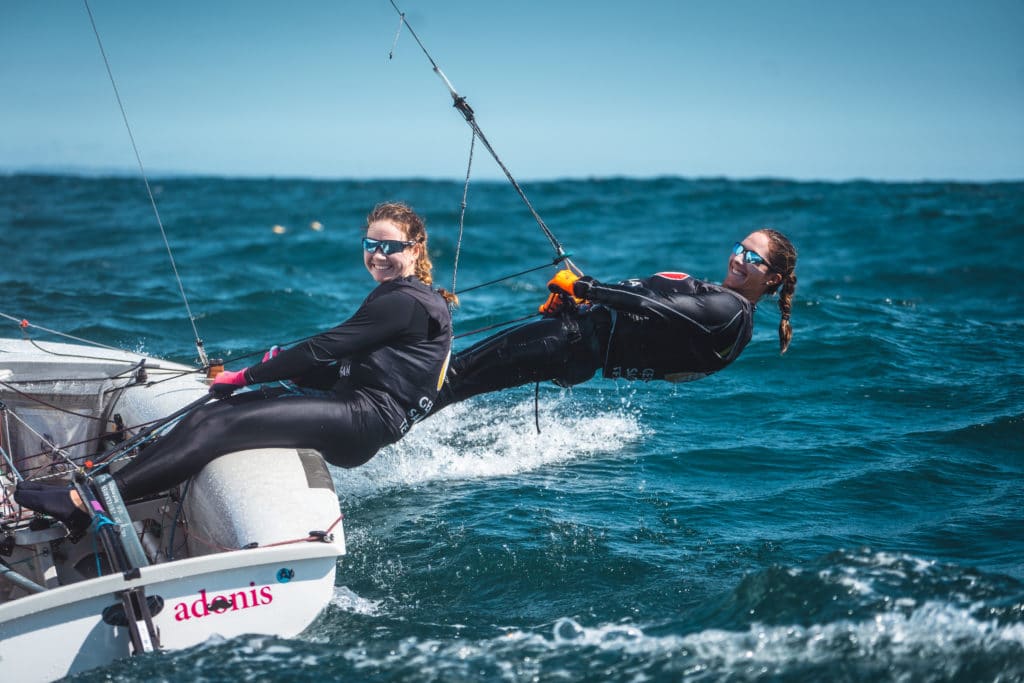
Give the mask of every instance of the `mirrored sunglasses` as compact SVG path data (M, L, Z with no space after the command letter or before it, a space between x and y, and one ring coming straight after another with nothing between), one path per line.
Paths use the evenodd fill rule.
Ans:
M376 240L365 236L362 241L363 247L367 253L374 254L379 248L386 257L401 252L405 249L414 245L415 241L389 240Z
M736 242L731 252L735 255L742 255L743 262L755 265L755 266L764 265L770 270L774 270L768 262L768 261L755 251L745 248L740 242Z

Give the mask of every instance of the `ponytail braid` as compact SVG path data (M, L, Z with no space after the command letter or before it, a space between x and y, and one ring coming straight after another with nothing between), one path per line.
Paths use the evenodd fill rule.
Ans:
M779 296L778 304L781 316L778 331L781 355L785 353L792 338L792 328L790 322L792 303L796 288L797 282L795 271L797 259L797 251L788 238L776 230L766 228L760 231L768 236L770 245L770 253L769 264L772 270L782 277L781 282L774 285L765 291L770 294L778 292Z
M784 278L779 293L779 299L778 304L781 315L778 331L780 344L780 353L784 354L788 348L792 335L792 330L790 322L793 296L795 292L797 281L795 274L792 274Z

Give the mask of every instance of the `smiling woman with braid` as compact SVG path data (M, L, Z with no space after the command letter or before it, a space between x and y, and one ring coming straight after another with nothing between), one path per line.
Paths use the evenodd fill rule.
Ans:
M456 298L443 290L432 290L431 263L427 253L427 235L423 220L403 203L379 204L367 218L361 249L364 265L377 285L354 314L343 323L279 353L268 352L263 362L238 371L223 371L210 389L222 399L193 410L171 431L113 476L125 501L163 491L198 473L207 463L226 453L257 448L308 448L320 451L327 461L340 467L355 467L369 460L381 447L398 441L412 425L430 412L442 382L452 343L450 305ZM64 488L22 481L14 498L26 508L47 513L79 529L90 522L77 493ZM264 386L231 396L237 388L288 379L299 389Z
M551 380L564 387L588 381L600 368L606 378L679 382L699 379L726 367L738 357L752 336L755 306L763 296L777 294L781 318L778 331L781 354L786 352L792 338L790 319L797 280L795 271L798 252L781 232L766 228L754 232L735 244L730 254L726 279L720 286L677 272L662 272L649 277L608 285L563 269L548 284L552 293L540 309L546 317L499 333L453 356L445 384L434 410L476 395L533 382Z

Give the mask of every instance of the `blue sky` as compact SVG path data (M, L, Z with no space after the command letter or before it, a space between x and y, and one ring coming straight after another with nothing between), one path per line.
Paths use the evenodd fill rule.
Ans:
M1019 0L862 2L659 0L560 2L556 0L402 0L400 7L445 73L476 110L480 125L517 179L595 176L778 177L801 179L1024 179L1024 3ZM189 172L222 175L348 178L421 177L463 177L471 133L408 31L403 30L393 61L387 59L399 21L388 0L177 2L90 1L145 166L153 172ZM83 4L72 0L0 0L0 169L63 167L133 170L136 162ZM478 149L474 178L498 178L501 170Z

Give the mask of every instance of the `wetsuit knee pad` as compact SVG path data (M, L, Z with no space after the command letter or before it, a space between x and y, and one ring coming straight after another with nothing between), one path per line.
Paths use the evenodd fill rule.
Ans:
M557 377L553 378L553 382L557 385L563 387L570 387L588 380L592 378L600 367L594 365L591 359L586 358L584 359L571 359L567 362L562 371Z
M601 355L602 342L594 316L587 314L567 319L563 323L564 352L560 360L560 369L553 377L554 384L564 387L569 387L591 379L601 366L602 353Z

